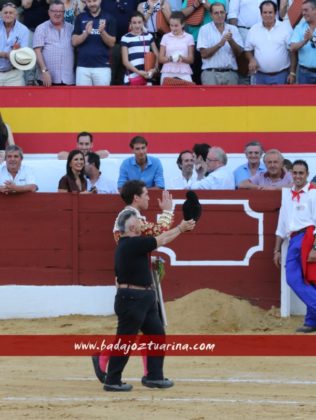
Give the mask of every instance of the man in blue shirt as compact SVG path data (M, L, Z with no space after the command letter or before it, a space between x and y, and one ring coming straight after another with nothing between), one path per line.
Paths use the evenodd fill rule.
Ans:
M298 52L298 62L299 66L298 75L298 84L316 84L316 0L304 0L302 7L302 12L304 20L295 27L290 40L290 52Z
M126 159L121 164L118 182L118 188L121 189L125 182L131 180L143 180L148 188L159 188L164 189L165 187L162 164L159 159L152 156L147 155L147 149L148 143L146 139L140 136L136 136L131 140L130 145L131 149L133 150L134 156Z
M262 145L259 141L251 141L245 145L245 149L244 149L247 160L247 162L243 164L236 168L234 172L235 184L236 188L238 188L239 184L243 181L250 178L258 172L266 172L266 167L260 160L264 152Z
M101 10L101 0L86 0L86 8L81 14L77 16L72 37L72 45L77 48L77 54L76 85L87 86L100 86L109 85L111 80L111 73L109 59L110 48L114 46L116 39L116 26L114 18L109 14Z
M17 21L17 9L14 3L7 2L2 9L2 19L0 19L0 86L21 86L25 85L23 71L13 68L9 58L11 51L28 46L28 29L24 25Z

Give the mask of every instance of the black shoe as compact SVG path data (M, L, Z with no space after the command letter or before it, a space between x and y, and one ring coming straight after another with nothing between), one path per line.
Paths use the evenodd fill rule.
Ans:
M106 372L104 372L100 369L99 362L99 356L97 355L93 356L92 357L92 361L95 373L96 376L101 383L104 384L106 376Z
M175 385L173 381L166 378L159 380L151 380L146 378L148 377L144 376L143 376L141 381L142 385L143 385L149 388L161 388L161 389L165 388L169 388Z
M303 325L303 326L296 329L296 332L303 333L309 333L316 332L316 326L311 326Z
M116 392L127 392L132 390L133 386L130 384L125 383L121 383L119 384L105 384L104 387L103 387L105 391Z

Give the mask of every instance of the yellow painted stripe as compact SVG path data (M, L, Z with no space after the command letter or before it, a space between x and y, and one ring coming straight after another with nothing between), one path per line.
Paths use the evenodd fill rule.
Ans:
M75 133L85 130L97 132L202 132L316 132L316 107L283 107L253 106L251 107L210 107L130 108L2 108L2 114L5 120L10 121L10 125L16 133L34 132L39 133L62 132Z

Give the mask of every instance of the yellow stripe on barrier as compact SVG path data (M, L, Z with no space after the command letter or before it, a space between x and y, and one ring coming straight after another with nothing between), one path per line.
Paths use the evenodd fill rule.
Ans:
M170 133L193 132L312 132L316 131L316 107L311 106L301 107L292 107L255 106L251 107L177 107L151 108L147 107L141 108L2 108L2 114L5 120L8 120L15 133L75 133L85 130L96 132L147 132L162 132Z

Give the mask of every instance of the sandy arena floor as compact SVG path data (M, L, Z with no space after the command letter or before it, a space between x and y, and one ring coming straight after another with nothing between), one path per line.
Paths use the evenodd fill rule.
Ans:
M194 420L211 419L314 419L316 411L316 378L314 357L173 357L166 357L165 375L175 380L175 386L168 390L153 390L145 388L140 384L142 365L140 357L131 357L123 377L135 386L131 393L106 393L94 376L90 357L0 357L0 419L99 419L190 419ZM302 322L301 316L281 320L276 309L263 311L245 302L211 290L204 290L195 292L177 301L167 304L168 332L182 334L291 334ZM70 316L51 319L17 320L1 320L0 325L0 334L112 334L115 329L115 317L94 317Z

